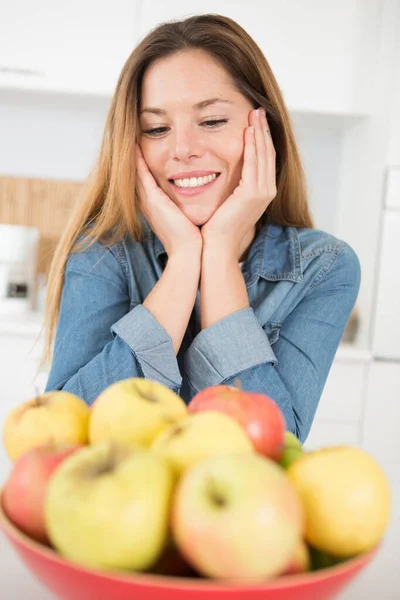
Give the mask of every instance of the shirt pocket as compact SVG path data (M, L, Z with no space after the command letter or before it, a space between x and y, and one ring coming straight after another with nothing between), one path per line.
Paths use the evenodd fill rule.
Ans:
M273 345L279 338L280 330L283 324L279 323L267 322L262 326L264 331L266 334L271 345Z

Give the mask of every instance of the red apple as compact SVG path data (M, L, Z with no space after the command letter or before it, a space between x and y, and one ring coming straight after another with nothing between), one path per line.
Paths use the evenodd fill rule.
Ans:
M225 412L235 419L243 426L251 440L256 451L278 462L282 454L284 446L284 438L286 426L284 416L275 401L265 394L246 391L236 387L225 385L218 385L209 387L199 392L191 401L188 406L189 413L211 410Z
M44 502L48 484L57 467L70 455L84 446L80 445L56 444L37 447L23 454L14 464L11 472L4 486L2 500L4 512L16 526L30 537L41 543L50 544L46 531L44 513Z
M179 481L172 504L171 525L175 543L186 561L201 575L219 579L263 581L281 574L294 558L298 544L304 534L305 524L305 513L300 496L281 467L273 461L255 452L213 455L199 462L188 470ZM245 598L245 594L238 594L237 598Z

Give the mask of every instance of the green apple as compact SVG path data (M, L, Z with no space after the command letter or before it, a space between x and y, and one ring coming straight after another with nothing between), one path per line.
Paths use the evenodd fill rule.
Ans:
M232 417L222 412L209 410L192 414L175 426L171 426L157 437L153 443L152 450L165 457L174 468L175 473L179 476L186 470L200 460L211 455L235 452L254 452L254 447L244 428Z
M143 378L128 378L112 384L99 395L92 407L89 425L89 440L91 444L107 441L148 447L159 433L171 425L177 423L188 414L186 405L182 398L166 386L156 381Z
M49 482L45 505L45 519L49 537L55 548L68 559L84 566L112 570L116 569L145 570L159 558L167 541L169 515L174 479L171 469L164 459L144 448L134 448L110 443L103 443L83 448L62 463Z
M302 444L300 440L298 439L296 435L289 431L285 431L284 436L284 444L288 446L295 447L296 447L301 450L303 449Z
M212 456L200 462L187 471L180 480L174 496L171 521L174 538L183 556L202 575L221 579L258 581L277 576L290 564L301 540L305 525L304 511L300 498L285 473L277 463L257 453L243 453Z
M279 461L280 466L286 469L301 456L304 452L300 441L294 434L289 431L285 431L284 440L284 447L283 452Z

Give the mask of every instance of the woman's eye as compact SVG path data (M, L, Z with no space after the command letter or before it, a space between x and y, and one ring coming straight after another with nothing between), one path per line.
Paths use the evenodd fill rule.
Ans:
M154 128L146 130L143 131L143 133L150 135L155 135L155 136L160 135L168 128L164 127L157 127L159 128Z
M207 126L211 128L228 122L228 119L219 119L217 120L208 120L203 122L202 125L207 124Z
M222 124L228 123L228 119L214 119L212 120L208 120L201 123L201 125L206 126L206 128L214 128ZM158 137L156 136L160 136L169 128L165 127L156 127L158 128L154 128L148 129L143 131L143 133L148 135Z

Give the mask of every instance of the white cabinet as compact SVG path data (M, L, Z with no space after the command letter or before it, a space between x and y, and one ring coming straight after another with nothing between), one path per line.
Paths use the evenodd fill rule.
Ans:
M334 360L310 434L305 443L305 448L310 450L334 444L351 444L362 448L375 458L380 465L400 469L400 444L398 432L400 420L400 362L391 362L372 360L365 362L360 384L360 364ZM351 372L353 372L355 382L351 383ZM348 408L348 414L343 412L346 404ZM351 420L357 416L357 420Z
M0 395L6 395L23 399L32 395L35 393L35 380L38 374L39 356L42 347L42 343L36 344L36 337L30 334L26 335L22 334L6 334L2 333L0 336L0 358L1 364L5 366L0 379Z
M133 48L137 30L137 9L138 3L133 0L115 0L111 3L92 0L72 0L60 3L49 0L15 0L2 4L0 23L0 87L54 91L58 92L107 95L111 96L123 65Z
M385 208L395 208L400 209L400 166L393 166L388 168L387 173L386 185L385 202Z
M369 362L361 361L360 362L352 361L344 362L337 359L332 365L315 417L316 421L332 421L341 422L349 424L355 424L360 421L364 396L365 384L369 366Z
M361 443L364 449L374 455L381 464L388 464L400 466L400 442L399 435L400 413L400 363L374 361L371 366L368 379L365 414L363 422Z
M289 107L296 110L351 114L368 112L374 101L373 88L369 85L367 94L363 92L369 81L373 81L376 64L376 48L379 43L381 2L373 0L366 3L359 0L338 0L334 3L305 0L301 2L283 2L275 0L235 0L228 2L224 0L192 0L189 4L182 0L156 0L152 2L142 2L140 36L144 35L153 27L163 21L199 13L219 13L234 19L254 38L268 60Z
M359 445L360 441L366 397L369 372L372 360L371 352L356 349L350 344L340 344L329 373L309 435L305 443L305 449L314 449L330 445L344 444Z
M43 393L47 379L47 372L38 370L43 344L43 339L37 340L39 332L16 332L4 331L5 327L0 333L0 363L2 367L0 382L0 440L1 440L5 420L12 410L23 402L32 398L38 394ZM4 481L11 467L11 463L7 456L3 443L0 443L0 487Z
M324 422L314 421L311 431L304 445L305 450L313 450L332 445L359 445L359 434L360 428L358 424L354 424L333 422Z
M3 3L0 22L0 87L111 96L124 63L139 39L157 24L163 21L188 15L209 12L222 14L233 18L252 35L268 59L290 108L301 111L351 115L368 113L374 105L374 89L371 84L379 66L376 61L381 35L381 1L373 0L366 3L361 0L338 0L334 3L304 0L300 3L274 0L230 0L193 0L190 4L180 0L146 2L142 0L115 0L111 3L102 3L95 0L72 0L62 3L49 0L15 0Z
M398 260L400 253L400 210L392 209L384 209L383 214L381 250L378 265L378 275L376 283L376 300L372 347L374 356L378 358L400 359L400 272Z

